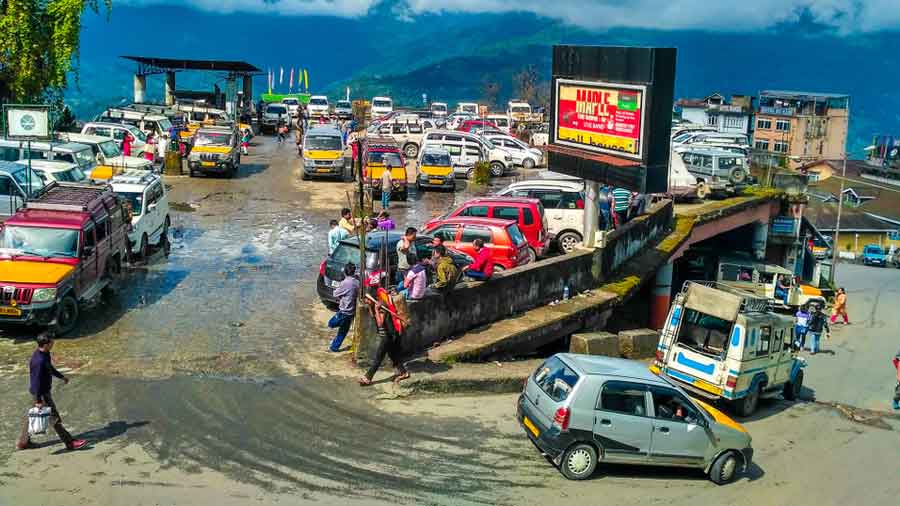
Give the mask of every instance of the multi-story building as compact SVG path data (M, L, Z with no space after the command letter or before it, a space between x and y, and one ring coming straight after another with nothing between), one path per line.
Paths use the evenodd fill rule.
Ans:
M675 104L680 107L682 119L692 123L714 127L721 133L741 133L749 135L751 131L753 109L752 105L753 97L738 95L733 95L729 104L723 96L717 92L703 99L681 99Z
M845 155L849 116L849 96L841 94L788 91L761 91L759 98L759 107L756 115L753 144L755 161L760 164L785 165L791 168L797 168L812 161L821 159L830 160L843 159Z

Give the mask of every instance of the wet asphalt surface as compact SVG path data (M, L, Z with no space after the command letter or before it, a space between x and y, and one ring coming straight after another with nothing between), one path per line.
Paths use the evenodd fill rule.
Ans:
M79 427L95 427L86 434L93 441L138 442L164 466L174 466L189 472L207 468L268 489L402 500L451 497L468 502L491 502L501 491L518 484L500 476L503 465L486 467L477 454L488 438L481 427L464 419L432 418L426 414L400 417L381 413L369 403L372 394L342 382L310 376L294 365L297 355L323 349L332 335L323 325L328 316L314 291L319 265L326 253L328 219L338 218L352 184L327 181L300 181L294 145L279 145L267 136L257 138L236 179L167 177L172 220L170 256L157 251L147 263L129 268L116 297L85 310L77 330L58 341L54 351L58 367L77 371L73 385L57 387L57 400ZM0 381L6 406L27 406L27 358L33 349L34 329L0 328ZM392 215L400 227L417 226L473 195L461 181L457 193L428 192L392 205ZM5 411L0 426L4 439L11 442L18 428L17 408ZM0 446L0 464L11 458L10 446ZM506 185L513 178L501 178L481 193ZM534 486L529 479L517 485Z

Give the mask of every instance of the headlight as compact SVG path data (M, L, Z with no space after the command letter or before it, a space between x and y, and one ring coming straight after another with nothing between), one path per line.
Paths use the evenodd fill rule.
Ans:
M42 288L34 291L32 298L32 302L45 302L55 300L57 292L57 288Z
M306 159L304 157L304 164L307 166L313 166L315 165L315 161L314 160Z
M505 157L505 161L509 162L510 161L512 160L512 157L508 155L506 156Z

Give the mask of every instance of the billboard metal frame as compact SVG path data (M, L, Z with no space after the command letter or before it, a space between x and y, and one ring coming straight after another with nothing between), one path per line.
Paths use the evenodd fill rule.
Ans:
M47 141L52 139L52 128L50 114L50 106L37 104L3 104L2 109L3 110L4 134L9 140L28 141ZM17 135L10 133L9 114L12 111L32 111L44 113L47 117L46 136L40 135Z

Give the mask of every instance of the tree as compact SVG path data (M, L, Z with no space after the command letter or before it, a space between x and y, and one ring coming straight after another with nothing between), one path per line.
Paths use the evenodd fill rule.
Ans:
M514 75L513 79L514 89L518 95L518 99L532 104L535 98L538 84L538 74L535 65L528 65L519 72Z
M61 104L62 91L67 87L69 73L73 72L77 81L77 64L79 55L82 14L88 11L99 12L102 4L109 12L112 0L0 0L0 82L5 83L0 88L0 102L39 102L48 101Z
M482 93L481 102L489 108L489 110L493 110L497 105L497 100L500 93L500 87L499 83L490 80L486 78L482 83Z

